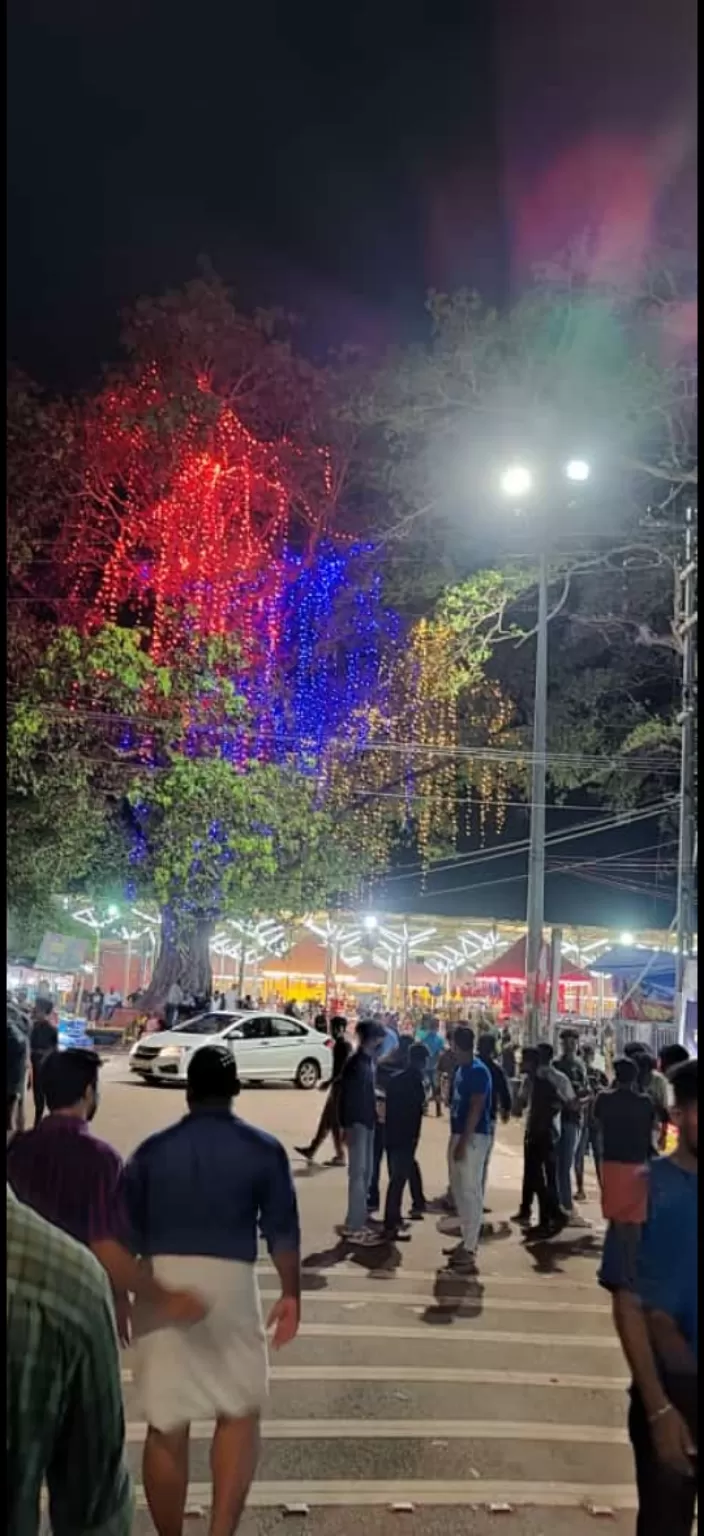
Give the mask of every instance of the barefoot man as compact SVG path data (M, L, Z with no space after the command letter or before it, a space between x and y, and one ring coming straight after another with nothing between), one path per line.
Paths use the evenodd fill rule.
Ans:
M297 1205L287 1155L278 1141L232 1114L232 1101L240 1090L234 1058L225 1046L213 1045L200 1048L189 1063L187 1086L188 1114L176 1124L142 1143L125 1168L125 1192L136 1252L151 1260L155 1276L165 1284L198 1291L209 1309L204 1319L189 1328L164 1327L143 1308L135 1311L135 1377L148 1427L143 1463L144 1490L158 1536L181 1536L188 1488L190 1423L199 1419L215 1421L211 1453L213 1486L209 1536L232 1536L239 1522L258 1460L260 1415L269 1389L266 1340L255 1270L258 1228L262 1233L281 1282L281 1295L267 1319L275 1349L293 1340L298 1329L300 1310L300 1237Z

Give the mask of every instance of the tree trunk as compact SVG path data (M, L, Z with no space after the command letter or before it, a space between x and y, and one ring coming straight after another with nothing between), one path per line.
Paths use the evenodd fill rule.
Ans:
M197 921L187 928L177 929L171 913L166 910L162 912L160 945L151 980L143 1001L143 1007L150 1012L163 1011L170 985L177 981L184 995L190 994L196 999L210 999L212 995L212 970L210 956L210 942L214 924L209 921Z

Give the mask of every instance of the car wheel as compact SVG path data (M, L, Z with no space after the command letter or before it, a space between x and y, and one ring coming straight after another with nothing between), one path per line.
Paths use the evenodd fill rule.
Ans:
M298 1088L305 1090L310 1090L315 1088L320 1080L321 1076L321 1069L318 1063L313 1059L306 1059L300 1065L297 1072L295 1081Z

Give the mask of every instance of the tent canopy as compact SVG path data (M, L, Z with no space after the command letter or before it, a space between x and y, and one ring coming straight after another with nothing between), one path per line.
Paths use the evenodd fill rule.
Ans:
M522 937L500 955L475 973L474 981L482 979L526 984L526 938ZM560 977L561 982L591 984L587 972L566 961L563 955Z
M589 970L614 975L618 980L625 981L635 980L648 967L646 980L652 984L674 988L675 982L675 956L666 950L651 950L634 946L617 945L603 953L589 965Z

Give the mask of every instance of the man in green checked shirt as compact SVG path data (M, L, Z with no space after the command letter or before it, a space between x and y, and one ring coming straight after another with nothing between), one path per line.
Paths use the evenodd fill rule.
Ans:
M40 1495L43 1483L48 1485L52 1536L129 1536L132 1520L132 1495L124 1458L124 1425L117 1340L109 1281L97 1260L87 1250L18 1201L7 1188L7 1536L37 1536L40 1522ZM26 1043L7 1020L7 1136L12 1136L26 1072Z

